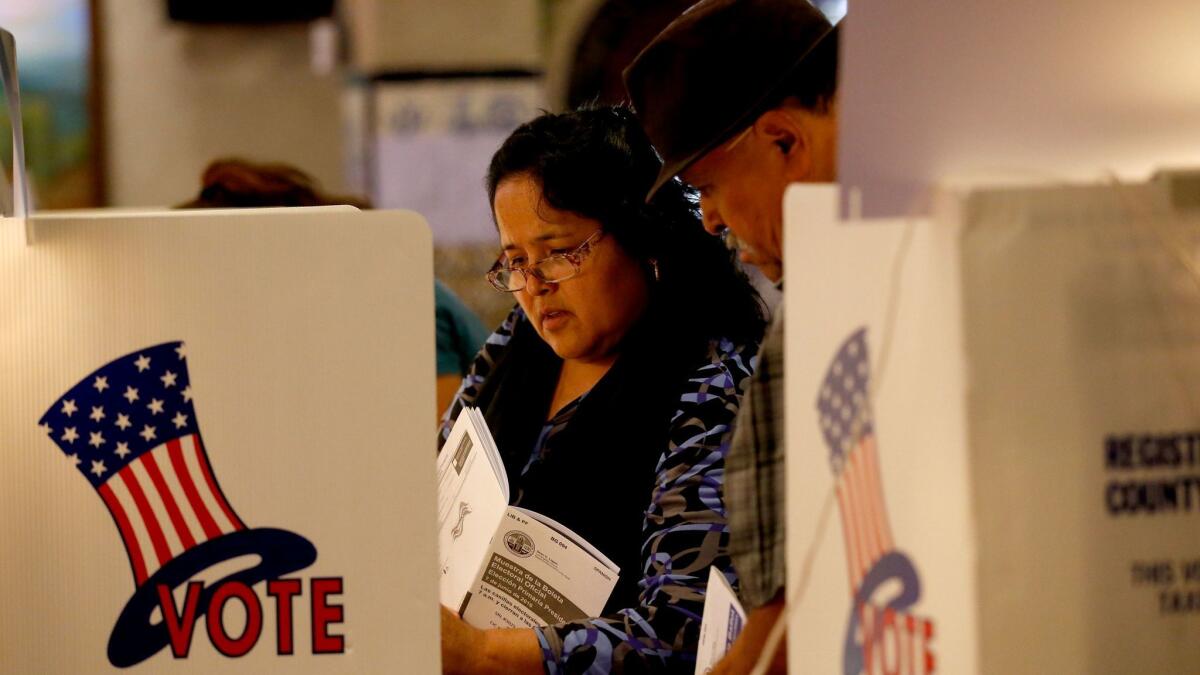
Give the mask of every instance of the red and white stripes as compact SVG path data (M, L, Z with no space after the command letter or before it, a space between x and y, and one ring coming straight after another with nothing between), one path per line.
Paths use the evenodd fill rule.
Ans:
M199 436L193 434L166 442L137 458L97 489L117 523L139 586L168 561L199 543L245 528L218 488Z
M840 474L835 481L847 554L851 595L856 594L866 574L881 557L894 549L894 545L883 497L875 438L871 433L863 436L851 450Z

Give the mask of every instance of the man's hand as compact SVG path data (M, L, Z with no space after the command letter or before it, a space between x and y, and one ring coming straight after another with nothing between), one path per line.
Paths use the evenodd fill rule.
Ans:
M774 600L750 612L744 629L725 656L711 671L711 675L744 675L752 671L764 649L767 637L776 621L782 619L782 611L785 605L782 591ZM771 674L787 674L786 635L774 654L767 672Z

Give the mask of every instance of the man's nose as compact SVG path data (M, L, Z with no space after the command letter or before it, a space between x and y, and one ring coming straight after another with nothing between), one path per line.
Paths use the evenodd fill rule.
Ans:
M720 235L726 228L724 223L711 198L707 198L702 195L700 199L701 218L704 229L710 234L715 235Z

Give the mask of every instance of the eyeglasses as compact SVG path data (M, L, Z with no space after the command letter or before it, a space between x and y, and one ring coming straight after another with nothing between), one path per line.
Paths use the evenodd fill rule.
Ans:
M533 275L543 283L558 283L574 277L579 273L582 261L590 254L593 244L603 236L603 230L597 230L571 252L552 255L525 266L511 267L504 264L499 258L485 277L492 286L501 292L515 292L524 289L527 285L529 275Z

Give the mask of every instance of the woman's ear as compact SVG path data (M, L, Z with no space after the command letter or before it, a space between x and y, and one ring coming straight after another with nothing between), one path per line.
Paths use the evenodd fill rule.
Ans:
M785 176L791 181L800 181L805 179L812 170L811 143L810 134L802 119L782 107L769 110L761 115L755 123L756 131L769 142L773 150L782 161Z

